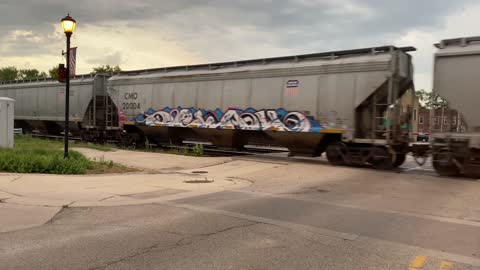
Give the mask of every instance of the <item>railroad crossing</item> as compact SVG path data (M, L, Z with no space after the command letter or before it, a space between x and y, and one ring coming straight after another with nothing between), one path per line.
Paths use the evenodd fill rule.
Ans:
M0 240L0 264L6 269L196 269L392 269L479 269L480 263L480 206L480 182L470 179L437 177L431 168L419 169L409 160L400 172L384 172L365 167L332 167L325 161L314 161L284 157L277 153L245 156L189 157L184 156L121 150L104 152L88 149L79 149L90 158L103 158L136 167L145 171L124 175L80 176L53 176L0 174L0 212L2 216Z

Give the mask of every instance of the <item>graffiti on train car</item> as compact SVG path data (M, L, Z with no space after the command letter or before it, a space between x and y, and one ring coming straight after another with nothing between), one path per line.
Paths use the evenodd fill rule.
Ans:
M284 109L270 109L258 110L251 108L244 110L235 108L229 109L225 112L217 108L215 111L191 108L170 108L168 107L158 111L151 109L143 114L139 114L134 120L137 124L152 126L180 127L203 128L235 129L248 130L268 130L283 131L306 132L320 132L322 126L312 118L299 111L288 111Z

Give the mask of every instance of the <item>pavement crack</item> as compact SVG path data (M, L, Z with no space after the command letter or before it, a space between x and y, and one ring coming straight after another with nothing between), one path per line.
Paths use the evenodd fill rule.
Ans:
M62 208L68 208L77 201L73 201L65 205L62 205Z
M6 197L8 198L0 198L0 203L8 203L5 201L12 198L10 197Z
M0 190L0 191L8 194L20 197L23 197L23 195L18 194L14 193L1 189Z
M24 176L22 175L19 176L10 181L11 182L13 182L18 180L22 178Z
M166 232L167 233L176 235L180 236L184 236L186 235L178 232L172 231L167 231L163 230L160 232Z
M157 243L131 254L114 261L109 262L101 266L96 266L87 270L96 270L105 269L111 266L134 258L140 256L153 252L163 252L180 248L194 243L194 242L203 240L213 235L219 234L240 228L244 228L256 225L262 223L256 222L249 222L251 223L234 226L230 227L217 231L203 234L187 236L180 239L174 244L167 245L162 249L156 249L164 243ZM177 232L163 231L165 232L177 235L183 235ZM187 241L189 240L197 240L195 241Z
M216 231L212 233L202 234L197 236L204 236L208 237L213 235L225 232L236 229L240 228L244 228L254 226L258 224L262 224L264 223L256 222L250 222L250 223L226 228L222 230Z
M227 160L229 161L225 161L212 164L197 168L194 170L197 170L213 167L217 166L222 165L228 164L234 162L234 160Z
M67 210L67 208L65 207L61 207L58 212L54 215L46 222L43 224L52 224L57 220L59 215L63 212Z
M12 198L4 198L3 201L3 203L14 205L27 206L34 206L41 207L56 208L61 207L63 206L55 205L48 205L36 204L20 203L10 202L6 200L14 199Z
M115 197L115 195L111 195L113 196L106 197L99 200L97 201L101 201L99 202L104 201Z

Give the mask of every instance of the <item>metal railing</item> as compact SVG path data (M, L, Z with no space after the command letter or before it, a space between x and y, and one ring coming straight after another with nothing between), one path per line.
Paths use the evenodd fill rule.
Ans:
M409 52L416 51L416 48L411 46L407 47L383 46L379 47L375 47L359 49L335 51L328 52L307 54L269 58L265 58L228 62L224 62L205 64L192 65L176 66L159 68L136 70L126 71L122 71L118 74L131 75L135 75L153 72L161 72L166 73L176 71L212 70L215 70L225 68L234 68L253 65L265 65L275 63L281 63L298 62L308 60L328 59L333 60L346 56L363 55L373 55L381 53L390 53L393 51L398 51Z
M29 80L16 80L4 81L0 81L0 85L4 85L19 84L25 83L44 82L57 82L57 79L49 77L44 77L46 78L41 78ZM94 78L95 75L98 75L96 74L80 74L82 75L77 75L72 79L74 80L81 79L81 80L90 78Z

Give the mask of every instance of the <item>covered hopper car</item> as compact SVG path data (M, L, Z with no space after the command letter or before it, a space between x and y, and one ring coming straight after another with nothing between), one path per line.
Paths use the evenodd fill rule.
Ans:
M60 135L64 129L64 115L65 85L52 79L41 79L43 80L1 82L0 87L0 96L16 99L14 116L16 128L22 128L27 133L35 132L52 135ZM71 80L70 93L70 116L69 128L73 136L81 137L85 140L103 142L106 138L114 136L119 128L118 123L118 111L110 97L106 95L106 84L109 76L101 75L87 75L77 77Z
M454 176L462 173L474 177L480 177L480 37L469 37L444 40L434 46L438 49L435 55L434 74L434 82L433 91L446 99L451 107L459 111L463 117L467 125L467 133L460 133L444 132L433 134L432 148L433 158L433 166L440 175Z
M409 131L400 127L410 118L398 105L400 97L413 86L412 57L407 53L415 49L411 47L399 48L392 46L274 58L125 72L110 78L107 91L125 118L124 127L129 133L141 133L154 142L180 143L185 140L201 140L208 141L217 146L239 149L250 143L277 145L288 148L292 155L319 156L325 152L330 162L337 165L369 163L378 168L387 169L403 164L409 145Z

